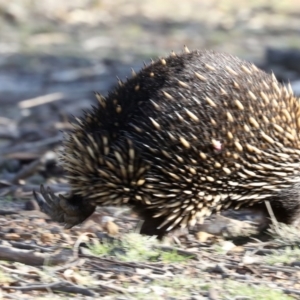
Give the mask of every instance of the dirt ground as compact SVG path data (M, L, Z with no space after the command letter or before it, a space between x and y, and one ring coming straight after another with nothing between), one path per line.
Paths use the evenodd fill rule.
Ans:
M122 80L131 74L131 68L137 71L145 61L166 55L172 50L180 52L185 44L191 49L212 49L224 51L258 63L263 61L266 48L300 48L300 0L260 0L254 1L212 0L167 1L83 0L64 1L0 0L0 235L0 299L209 299L213 300L222 299L300 299L300 267L299 235L296 229L281 225L275 226L268 237L257 236L228 238L198 232L194 232L176 240L168 239L162 242L136 234L141 223L129 209L102 208L82 225L69 230L52 221L40 211L32 195L32 190L39 190L40 184L46 184L56 192L68 192L68 185L57 162L57 156L63 131L70 128L69 121L95 102L94 91L106 94L117 82L116 75Z

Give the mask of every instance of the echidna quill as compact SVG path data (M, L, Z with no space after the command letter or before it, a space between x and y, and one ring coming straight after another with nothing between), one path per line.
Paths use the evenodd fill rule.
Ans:
M64 148L61 159L72 189L68 197L56 197L52 192L41 187L41 193L46 200L41 208L56 221L65 223L68 228L82 222L94 212L96 206L113 205L130 205L145 221L140 233L163 235L167 232L179 227L192 226L211 214L230 208L237 209L269 201L278 220L283 222L298 224L300 205L299 189L300 183L300 142L299 138L300 112L299 100L293 95L291 87L279 84L275 77L260 70L252 64L230 55L206 51L190 51L186 49L181 55L173 53L168 57L152 63L123 83L105 97L96 94L98 104L80 118L64 141Z

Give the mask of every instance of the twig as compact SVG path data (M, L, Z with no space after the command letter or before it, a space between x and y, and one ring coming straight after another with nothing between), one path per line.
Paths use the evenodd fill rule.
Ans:
M193 259L198 259L197 254L193 253L194 252L187 251L183 249L178 248L169 246L155 246L154 248L164 251L169 252L175 252L179 254L180 255L189 257Z
M60 100L61 100L66 96L62 93L57 92L59 93L54 93L41 96L34 98L29 99L21 101L18 105L21 109L30 108L48 103Z
M49 186L54 193L61 192L68 192L70 191L70 187L66 184L47 184L47 186ZM28 184L24 185L17 185L11 186L15 189L14 190L22 188L21 189L25 192L31 192L34 190L39 191L40 189L40 185Z
M41 155L39 153L21 152L12 152L14 153L9 153L5 154L5 158L8 159L16 159L21 161L24 160L32 160L40 158Z
M131 293L130 291L123 288L110 285L104 284L97 282L97 287L99 287L103 289L115 292L127 294L125 293ZM102 290L98 288L97 288L94 290L101 292Z
M269 201L267 200L266 199L265 203L267 210L270 216L271 220L277 234L279 232L278 227L278 222L274 214L273 210Z
M6 154L10 154L13 152L19 152L31 150L32 151L33 150L37 151L45 148L46 147L54 146L55 145L61 142L62 138L61 134L56 135L56 136L44 139L43 140L29 143L25 143L20 145L16 145L12 147L7 147L0 149L0 154L4 155Z
M20 134L18 130L13 130L6 128L0 128L0 138L3 139L8 139L12 140L16 139L20 137Z
M298 271L298 273L300 269L295 267L284 266L280 267L265 265L259 265L260 271L267 270L273 271L276 272L282 272L286 273L293 274Z
M80 254L78 255L81 257L88 258L97 260L103 262L107 262L115 264L122 266L125 266L133 268L146 268L151 269L156 272L160 274L163 274L167 271L162 268L164 267L159 268L155 266L153 266L149 264L142 263L128 262L124 262L118 261L111 259L104 258L92 255ZM161 264L162 266L164 265L162 264Z
M50 290L63 292L70 293L75 293L93 297L97 296L98 295L89 289L73 284L69 282L54 282L56 283L44 284L37 285L19 286L8 286L2 287L2 289L7 290L13 289L16 290L22 291L43 290Z
M36 159L38 160L35 160L21 169L19 172L17 172L11 180L12 183L17 184L20 179L24 179L31 176L33 174L34 174L37 169L41 164L41 160L40 159Z
M25 276L32 279L38 279L41 277L37 274L35 274L19 271L21 270L16 269L12 269L4 266L0 264L0 268L6 272L7 272L19 275Z
M8 242L15 248L21 249L24 250L33 250L37 251L48 252L48 253L52 252L52 251L57 249L57 247L50 247L48 248L37 245L30 244L21 242L12 241Z
M61 266L53 267L51 267L51 271L57 272L62 271L66 269L74 267L79 265L83 265L85 261L84 259L78 259L71 262L68 262L65 264Z
M18 212L14 210L15 211L11 210L8 210L0 209L0 215L5 215L3 216L8 215L13 215L18 214Z
M59 252L51 255L38 252L35 252L31 250L16 249L11 247L0 246L0 260L4 260L9 261L18 262L33 266L39 266L47 264L50 265L55 265L65 263L71 259L73 259L72 253L72 249L63 249Z

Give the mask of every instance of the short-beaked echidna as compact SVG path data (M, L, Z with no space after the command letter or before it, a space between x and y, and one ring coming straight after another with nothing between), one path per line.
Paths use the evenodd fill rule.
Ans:
M288 223L298 223L300 208L299 188L300 182L300 141L299 137L300 115L299 100L294 96L290 86L282 86L275 77L260 70L252 64L230 55L206 51L186 51L180 55L173 53L168 57L152 63L123 83L105 97L96 94L99 103L80 118L66 138L61 159L72 189L69 197L57 197L48 189L40 188L45 200L42 209L54 219L71 227L85 220L100 205L130 205L145 221L141 233L161 235L180 226L192 225L215 212L231 208L249 206L269 200L280 221Z

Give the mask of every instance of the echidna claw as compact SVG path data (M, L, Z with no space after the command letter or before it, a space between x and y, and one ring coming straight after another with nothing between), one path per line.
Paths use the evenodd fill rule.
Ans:
M59 198L55 196L49 188L48 187L47 192L42 184L40 190L40 194L39 194L35 191L33 191L34 198L35 198L39 205L42 211L48 215L55 221L60 222L60 223L65 221L64 220L63 211L60 209Z
M42 184L40 190L40 195L34 191L33 192L34 197L38 203L42 211L51 217L52 220L60 223L64 223L66 228L68 229L80 223L81 223L93 213L96 207L87 204L83 204L82 200L77 198L79 197L71 194L67 197L60 195L56 196L48 186L47 191Z

